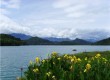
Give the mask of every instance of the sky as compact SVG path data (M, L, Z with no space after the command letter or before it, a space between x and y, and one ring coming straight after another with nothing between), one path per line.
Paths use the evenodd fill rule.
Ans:
M68 38L73 39L77 38L88 39L94 38L99 39L110 37L110 0L0 0L0 33L21 33L33 36L44 37L49 37Z

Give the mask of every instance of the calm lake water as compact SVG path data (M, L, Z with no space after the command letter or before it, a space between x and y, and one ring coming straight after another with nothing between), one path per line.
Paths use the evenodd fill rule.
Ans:
M83 46L85 45L81 46L48 46L42 45L44 46L4 46L0 47L0 80L16 80L16 77L19 76L20 76L20 68L23 67L25 72L26 68L27 70L27 66L30 60L34 60L37 56L43 58L47 58L48 54L49 54L54 51L55 51L62 54L66 53L71 54L79 52L90 51L105 51L110 50L110 46ZM77 50L76 52L71 51L74 49L78 49Z

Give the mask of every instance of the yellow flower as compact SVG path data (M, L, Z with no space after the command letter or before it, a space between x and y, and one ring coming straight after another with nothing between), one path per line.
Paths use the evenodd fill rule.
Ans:
M59 58L56 59L61 60L60 56Z
M102 55L100 54L95 55L98 57L99 57Z
M73 66L70 66L70 70L73 70Z
M38 57L37 56L35 60L37 64L38 63L40 62L40 58Z
M76 56L71 57L75 60L77 59Z
M79 62L82 60L79 58L76 60Z
M56 56L57 54L57 52L52 52L52 56Z
M45 63L45 60L42 60L42 63Z
M55 76L53 74L52 79L55 79Z
M102 55L98 53L99 54L96 54L95 58L98 58Z
M49 73L46 73L47 76L50 76Z
M66 54L65 53L64 58L68 58L68 55Z
M87 57L85 57L85 60L87 60Z
M55 65L55 62L52 63Z
M74 59L72 57L71 62L74 62Z
M53 73L49 72L45 74L48 76L48 77Z
M70 59L72 59L72 56L67 57Z
M84 69L84 72L88 72L86 71L90 70L91 66L92 65L88 64L86 65L86 69Z
M38 70L40 69L36 68L32 70L34 71L32 72L38 73L40 71Z
M109 61L105 58L101 58L106 62Z
M84 72L87 72L86 68L85 70L84 68Z
M88 71L91 67L91 65L89 64L88 65L87 63L86 68Z

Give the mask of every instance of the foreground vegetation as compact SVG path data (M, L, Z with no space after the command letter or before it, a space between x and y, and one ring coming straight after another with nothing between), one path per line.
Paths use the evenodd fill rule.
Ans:
M41 59L37 57L36 58L34 62L30 61L28 68L28 69L25 73L25 77L24 77L21 79L18 80L109 80L110 78L110 51L105 51L107 52L95 52L81 53L73 55L66 55L68 54L61 55L57 54L59 53L54 52L50 55L48 59L39 60Z

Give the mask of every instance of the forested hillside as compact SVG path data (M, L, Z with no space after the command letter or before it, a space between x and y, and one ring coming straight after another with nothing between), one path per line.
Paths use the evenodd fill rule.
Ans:
M6 34L0 34L0 45L3 46L13 46L24 45L25 44L24 41L21 40L21 39L13 37L13 36Z

